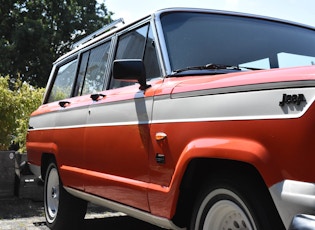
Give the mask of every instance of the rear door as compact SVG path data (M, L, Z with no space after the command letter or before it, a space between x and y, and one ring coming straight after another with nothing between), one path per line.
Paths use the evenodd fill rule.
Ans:
M54 120L54 126L52 131L47 139L50 139L53 146L52 148L55 155L62 179L64 185L74 187L79 189L83 189L82 176L76 169L82 167L84 152L84 127L86 122L88 111L88 107L91 101L88 96L74 97L74 93L76 82L77 71L79 63L78 54L68 58L56 65L56 75L46 100L47 106L55 105L54 118L47 118L47 120Z

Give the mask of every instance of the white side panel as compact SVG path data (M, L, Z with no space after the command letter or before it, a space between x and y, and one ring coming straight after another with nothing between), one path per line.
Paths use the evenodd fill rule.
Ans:
M229 120L244 120L267 119L278 119L297 118L303 115L314 101L315 97L315 88L297 88L295 89L287 89L267 90L247 92L221 94L178 98L167 100L156 100L154 104L153 123L178 122L216 121ZM279 105L283 98L283 94L294 95L303 94L306 100L302 102L298 105L293 103L282 106Z

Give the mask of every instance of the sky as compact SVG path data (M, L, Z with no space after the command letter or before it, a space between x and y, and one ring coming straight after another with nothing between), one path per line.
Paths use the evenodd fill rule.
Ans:
M108 10L114 13L113 19L123 18L126 23L129 23L148 15L159 9L173 7L187 7L202 8L233 11L254 14L278 18L297 22L315 27L315 0L97 0L100 2L104 2Z

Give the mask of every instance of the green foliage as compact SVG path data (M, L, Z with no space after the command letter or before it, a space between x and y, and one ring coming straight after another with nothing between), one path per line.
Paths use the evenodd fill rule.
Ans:
M68 97L68 96L65 92L65 91L68 92L72 89L69 87L68 87L69 89L68 90L63 87L55 86L52 90L50 94L49 101L50 102L62 100Z
M13 141L20 145L20 152L25 152L26 148L25 147L26 135L28 127L28 122L31 112L35 110L41 103L44 91L44 88L35 88L26 83L23 83L19 81L15 83L13 87L9 88L9 77L0 77L0 144L0 150L7 150L12 140L12 137L15 137Z
M35 86L41 87L45 87L51 68L51 63L70 49L71 45L77 40L110 22L112 13L107 11L104 3L100 4L95 0L22 0L18 1L14 0L0 0L0 73L3 77L9 75L11 83L20 80L25 81Z
M0 132L0 150L7 150L8 146L9 146L11 137L10 138L11 133L16 127L15 116L16 110L18 106L14 103L14 92L10 90L9 89L8 78L0 78Z

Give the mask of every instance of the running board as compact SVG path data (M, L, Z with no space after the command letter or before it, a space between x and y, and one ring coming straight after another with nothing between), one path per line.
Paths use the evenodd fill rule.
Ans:
M97 205L109 208L110 209L117 211L122 212L130 216L152 224L166 229L183 230L187 229L185 228L180 228L174 224L171 220L164 218L155 216L146 212L125 205L109 200L93 195L85 193L81 191L68 187L64 187L67 192L74 196L90 202Z

